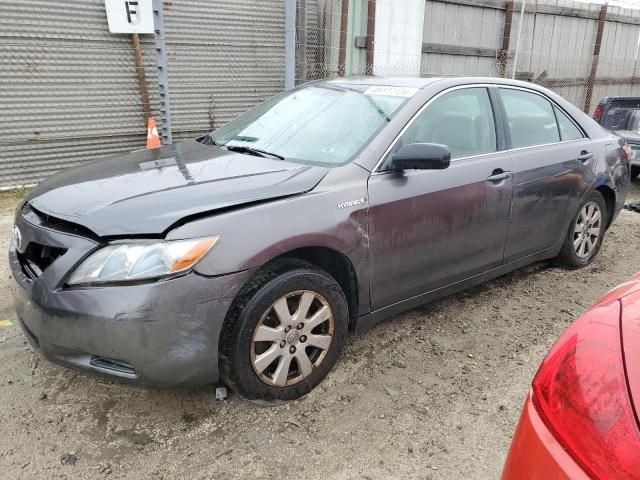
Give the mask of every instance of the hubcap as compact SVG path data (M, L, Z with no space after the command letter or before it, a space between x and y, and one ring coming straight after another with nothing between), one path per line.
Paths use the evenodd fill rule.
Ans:
M275 301L262 317L253 335L251 347L251 360L255 373L266 383L280 387L292 385L305 379L322 363L332 342L334 331L334 319L332 311L326 300L319 294L306 290L300 290L286 295Z
M594 202L588 202L581 210L576 221L573 232L573 239L574 251L579 258L588 258L594 252L599 240L602 226L601 221L602 217L600 208L598 204Z

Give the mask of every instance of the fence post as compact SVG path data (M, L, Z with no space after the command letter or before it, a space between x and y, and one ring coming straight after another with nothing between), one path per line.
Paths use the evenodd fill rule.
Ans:
M595 43L591 68L589 76L587 80L587 86L585 98L584 111L588 112L590 108L597 71L601 46L603 32L607 11L607 4L605 3L601 8L598 23Z
M506 76L506 69L508 61L512 21L514 4L512 0L507 0L506 4L505 17L503 36L502 47L499 60L499 76L504 77Z
M515 79L516 75L517 65L520 45L520 41L522 32L523 23L525 12L526 0L520 0L522 1L519 21L519 25L515 51L513 69L511 79Z
M338 59L338 76L345 76L346 70L347 35L349 12L349 0L342 0L341 11L340 33Z
M296 0L286 0L285 9L285 90L288 90L294 87L295 83L295 39L296 33L295 29L296 25Z
M307 72L307 46L308 40L307 17L306 0L298 0L299 3L297 13L298 18L296 27L297 33L298 51L297 49L298 57L296 61L297 67L297 78L299 83L302 83L306 81Z
M374 59L375 26L376 16L376 0L368 0L367 13L367 33L366 56L366 67L365 65L366 74L373 75Z

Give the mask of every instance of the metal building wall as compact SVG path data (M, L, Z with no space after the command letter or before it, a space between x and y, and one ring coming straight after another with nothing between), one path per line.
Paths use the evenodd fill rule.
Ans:
M220 126L254 105L284 89L284 34L285 0L180 0L173 2L166 2L164 7L168 58L168 67L171 101L173 138L174 142L200 135Z
M127 151L144 146L146 132L145 121L136 82L134 53L128 35L109 34L103 0L86 0L70 3L50 0L1 1L0 5L0 165L0 187L34 184L56 171L110 154ZM151 86L155 81L153 36L142 36L147 76ZM152 87L152 111L157 104L156 89Z
M588 79L592 63L600 5L568 0L527 0L518 50L517 76L546 85L581 108L584 107ZM470 75L495 76L500 74L500 51L503 39L506 0L484 0L480 2L465 0L426 0L421 74L426 75ZM597 72L589 109L591 113L600 97L608 95L640 95L640 73L634 63L640 31L640 9L626 9L609 5L607 12ZM511 77L519 28L521 3L515 0L511 28L511 36L505 73Z

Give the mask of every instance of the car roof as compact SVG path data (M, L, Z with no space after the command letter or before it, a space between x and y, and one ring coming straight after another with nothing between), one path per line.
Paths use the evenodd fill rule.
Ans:
M501 77L467 76L448 75L437 77L423 77L401 76L396 77L390 76L371 76L341 77L328 80L322 80L314 83L320 83L342 85L366 85L416 88L422 89L438 82L446 83L450 86L470 84L483 84L504 85L520 87L541 91L548 91L539 85L529 82Z
M422 88L439 80L441 80L441 77L397 77L375 76L361 76L359 77L343 77L325 81L320 83L335 84L368 85L383 86L407 87L412 88Z

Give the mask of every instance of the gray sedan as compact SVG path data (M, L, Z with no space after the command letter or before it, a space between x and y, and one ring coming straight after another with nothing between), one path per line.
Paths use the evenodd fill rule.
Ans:
M597 256L606 231L622 207L630 175L628 145L553 92L532 84L495 78L366 78L309 83L274 97L201 139L93 162L53 176L34 189L17 211L9 256L14 279L14 297L18 320L31 344L54 362L153 386L225 382L246 399L292 400L311 391L335 364L349 332L361 332L389 316L547 258L569 268L585 267Z

